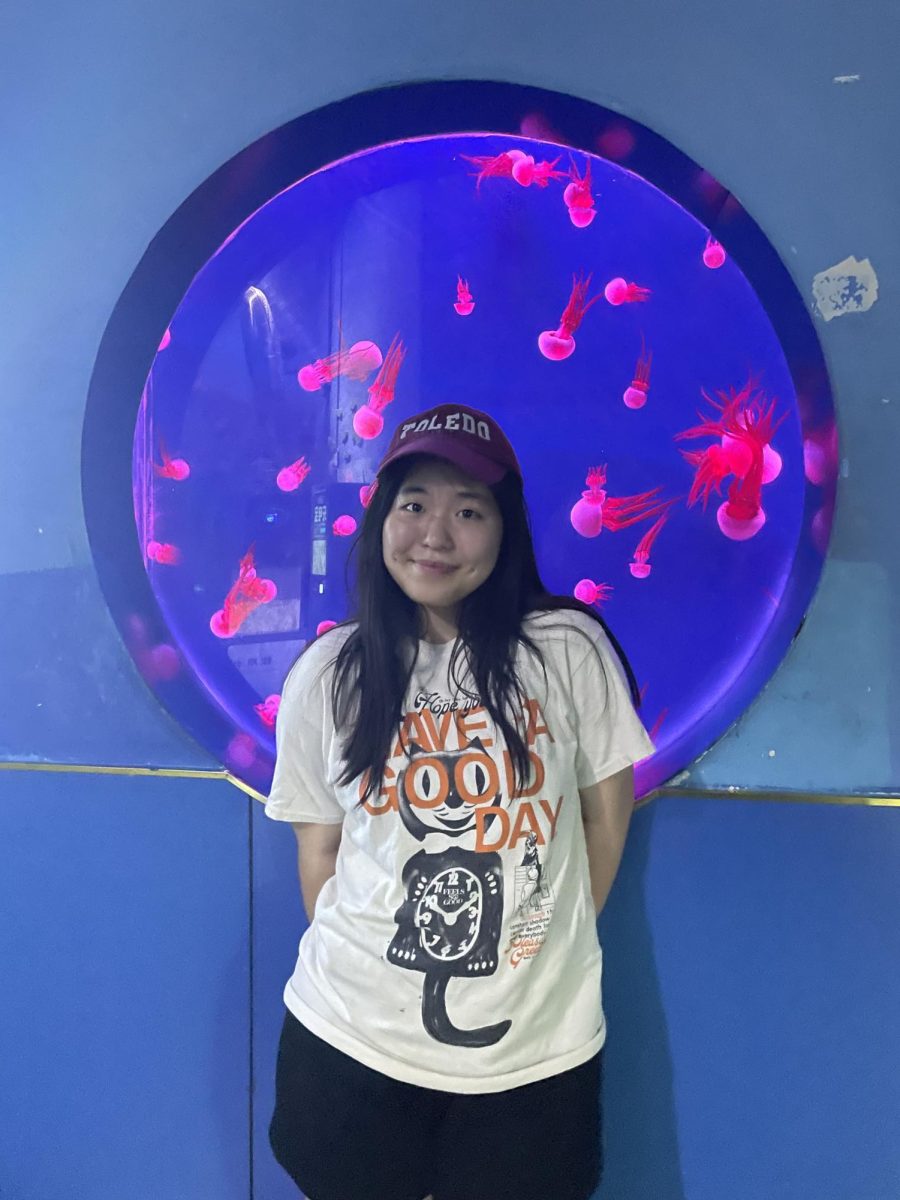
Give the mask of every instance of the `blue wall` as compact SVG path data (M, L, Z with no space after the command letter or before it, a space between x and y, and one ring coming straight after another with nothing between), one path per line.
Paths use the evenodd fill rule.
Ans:
M696 159L733 191L777 247L812 310L812 276L849 256L870 260L879 277L879 301L868 311L817 321L838 404L843 463L835 530L824 578L803 629L782 667L746 716L664 796L638 812L601 931L607 955L607 1200L845 1200L895 1200L900 1191L898 1032L898 813L862 798L900 791L900 630L895 487L900 405L894 347L900 320L896 128L900 102L894 57L900 14L884 0L863 7L799 0L711 9L704 4L494 2L269 4L158 1L153 7L89 0L84 6L39 4L18 12L0 47L5 152L2 371L0 627L0 812L6 867L0 879L0 1063L0 1195L6 1200L283 1199L295 1194L269 1156L265 1138L283 985L303 929L291 831L264 820L257 803L221 778L50 771L51 764L216 771L217 765L173 724L139 679L107 613L90 557L80 500L80 435L90 371L109 314L149 241L185 197L236 151L300 113L363 89L419 78L489 78L567 90L638 119ZM824 794L814 802L705 798L704 790L727 786ZM826 804L824 793L856 794L858 805Z

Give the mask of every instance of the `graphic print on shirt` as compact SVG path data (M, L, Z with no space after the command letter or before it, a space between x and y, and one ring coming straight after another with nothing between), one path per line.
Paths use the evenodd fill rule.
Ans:
M554 740L536 700L528 700L524 716L531 771L528 785L516 795L511 755L504 749L499 762L488 752L493 745L486 712L475 700L463 707L430 694L418 696L420 711L407 712L383 781L380 798L365 805L372 816L399 817L408 831L426 846L405 862L402 874L404 900L393 916L398 928L387 949L386 961L400 968L423 973L422 1022L429 1035L445 1044L470 1047L490 1046L503 1038L513 1024L509 1018L468 1031L455 1026L448 1011L449 985L453 978L479 979L518 965L537 955L548 930L555 900L539 853L555 835L562 797L553 802L536 798L545 780L540 739ZM505 896L504 849L513 909L508 944L500 948ZM444 847L448 836L456 840L449 848L429 849L438 838Z

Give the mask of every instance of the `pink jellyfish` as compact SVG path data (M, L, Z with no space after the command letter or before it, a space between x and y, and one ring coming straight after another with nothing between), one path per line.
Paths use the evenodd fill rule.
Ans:
M478 167L476 188L480 188L482 180L489 177L513 179L522 186L527 187L532 183L545 188L551 178L562 178L564 173L555 171L557 159L552 163L544 161L536 164L534 158L521 150L515 148L495 156L476 156L460 155L464 160Z
M724 263L726 258L726 254L721 244L710 235L707 239L705 247L703 251L702 258L704 265L711 269L715 269L721 267Z
M624 303L643 302L652 294L650 289L642 287L632 282L627 282L623 277L616 277L608 282L604 290L605 297L610 304L617 306Z
M223 607L214 614L210 621L210 629L217 637L226 638L233 636L247 617L262 604L270 602L277 594L277 587L273 581L259 578L254 565L254 546L252 545L240 561L238 577L226 596Z
M591 468L586 478L587 489L582 492L582 498L572 507L569 520L577 532L585 537L597 537L605 527L614 532L637 522L657 515L666 509L673 501L659 502L657 498L661 488L656 488L644 493L619 498L609 497L603 486L606 482L606 465Z
M397 377L406 352L398 333L394 336L378 374L368 390L369 400L357 410L353 418L353 427L356 434L367 441L378 436L383 431L384 420L380 413L393 400Z
M752 396L753 384L752 379L738 393L719 392L721 405L703 393L705 399L722 414L718 419L707 418L698 425L675 436L677 441L709 435L718 440L703 451L681 453L695 469L695 478L688 499L689 507L703 494L704 509L711 491L719 492L721 484L728 475L735 475L726 500L717 510L717 520L723 534L733 540L745 540L755 535L765 523L765 514L761 506L761 489L766 479L774 479L781 468L781 457L773 450L767 460L765 452L776 430L787 414L774 423L774 402L767 406L761 396Z
M171 333L169 328L167 328L164 333L158 347L158 352L165 350L171 342Z
M332 528L333 533L337 536L350 536L357 530L357 523L354 517L344 514L337 517L333 523Z
M623 397L625 405L631 409L639 409L645 405L650 382L650 373L652 358L652 351L646 353L643 333L641 339L642 346L631 384L624 392Z
M585 604L601 606L608 601L612 594L613 590L612 586L604 583L596 583L588 577L579 581L573 590L573 595Z
M305 459L304 455L298 460L288 466L282 468L277 474L276 481L278 488L285 492L295 491L310 473L311 468Z
M703 392L703 396L721 415L716 419L707 417L698 425L676 435L676 441L706 436L718 441L702 451L681 452L683 456L695 469L695 478L688 499L688 506L693 505L702 493L704 509L711 491L719 492L721 483L731 473L741 480L747 477L759 455L761 461L760 484L771 482L779 475L782 465L781 456L769 444L787 413L774 422L775 403L766 405L761 395L752 396L754 386L752 378L739 392L719 392L720 404Z
M336 627L337 622L327 619L318 623L316 630L316 636L319 637L330 629Z
M280 706L281 698L280 694L272 694L267 696L264 702L260 704L254 705L254 710L257 714L262 722L269 728L274 728Z
M539 335L538 346L543 356L552 361L560 361L567 358L574 352L575 346L574 332L578 329L586 311L598 300L599 295L586 302L586 298L592 277L590 273L585 280L580 273L578 277L573 276L573 283L569 300L561 316L559 327L554 331L546 330Z
M246 770L252 767L256 761L256 749L254 739L248 734L240 732L234 735L227 745L224 758L226 765L236 770Z
M154 471L158 476L178 481L182 481L190 475L190 467L187 461L182 458L171 458L161 437L159 443L163 466L153 464Z
M148 558L162 565L177 565L181 559L180 550L174 545L151 540L147 543L146 552Z
M476 156L460 155L464 160L471 163L479 168L476 179L476 190L480 189L481 182L486 178L511 178L514 164L529 157L522 150L514 149L495 156ZM535 162L532 157L531 162Z
M383 362L380 348L373 341L360 341L355 343L347 350L341 350L323 359L319 359L302 367L297 375L299 386L309 392L318 390L326 383L330 383L335 377L342 376L356 380L365 380Z
M461 316L467 316L471 314L475 307L475 303L467 283L462 277L458 275L457 290L457 299L454 305L455 311Z
M734 480L730 486L727 500L717 509L717 521L720 529L725 536L734 541L744 541L755 535L764 525L766 518L761 502L763 459L761 449L756 443L750 443L753 447L753 461L749 470L743 478Z
M634 552L634 559L628 566L633 577L641 579L646 578L651 573L651 565L649 561L651 549L661 530L669 518L669 513L665 512L640 540Z
M574 161L572 159L569 173L571 181L564 190L564 199L572 224L579 228L587 227L593 220L596 215L593 196L591 190L591 160L587 160L584 176L580 174Z
M364 509L368 507L371 501L374 496L378 486L377 478L373 483L362 485L359 490L360 503Z

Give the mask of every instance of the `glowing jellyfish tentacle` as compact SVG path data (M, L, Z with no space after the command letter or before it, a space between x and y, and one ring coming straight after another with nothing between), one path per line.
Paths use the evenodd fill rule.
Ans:
M728 457L720 445L714 445L701 451L680 451L686 461L695 468L695 476L687 500L687 506L692 507L702 494L703 508L705 512L709 497L712 492L720 493L722 483L732 471Z
M660 532L668 520L670 515L668 510L656 521L649 531L645 533L639 541L634 553L633 561L628 565L632 576L636 578L646 578L651 573L651 565L649 561L651 549Z
M655 742L661 727L669 711L669 707L664 707L658 715L648 735L653 742Z
M629 282L620 276L608 281L604 289L604 295L608 302L614 306L618 306L624 303L645 302L652 293L651 289L643 287L633 282Z
M560 361L567 358L574 352L575 346L574 332L578 329L586 312L599 299L599 295L586 299L592 277L590 273L584 278L582 272L577 276L573 275L572 287L569 299L561 315L560 324L556 331L546 330L538 336L538 346L542 354L551 361Z
M457 289L457 298L454 304L454 308L457 313L462 316L469 316L474 309L475 303L471 292L466 281L458 274Z
M645 406L650 384L650 376L652 360L652 350L646 351L644 336L641 332L641 352L638 359L631 384L623 394L623 400L626 406L634 410Z
M494 156L479 156L459 155L462 159L480 168L476 175L476 190L480 190L481 182L487 178L511 178L515 162L527 157L523 151L513 150Z
M675 502L671 500L659 501L660 486L646 492L623 497L608 497L605 503L604 517L607 527L614 532L638 522L654 517L667 510Z
M381 414L384 408L393 401L398 373L407 352L398 332L392 340L378 374L368 390L369 396L368 402L358 409L353 418L353 428L357 435L363 439L370 440L378 436L383 430L384 420Z
M561 156L559 156L551 162L546 160L536 163L531 174L531 182L533 182L539 187L546 188L551 180L566 178L567 172L555 170L556 165L559 161Z
M729 488L728 499L717 509L717 520L722 533L731 540L742 541L754 536L765 525L766 517L761 505L763 458L761 443L751 439L753 458L752 465L744 477L733 482Z

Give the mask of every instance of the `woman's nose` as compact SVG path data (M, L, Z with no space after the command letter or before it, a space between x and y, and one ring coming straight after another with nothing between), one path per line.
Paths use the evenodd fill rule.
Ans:
M423 544L434 547L446 547L452 544L452 535L449 521L437 514L429 518L423 534Z

